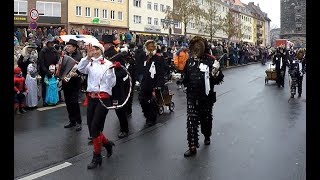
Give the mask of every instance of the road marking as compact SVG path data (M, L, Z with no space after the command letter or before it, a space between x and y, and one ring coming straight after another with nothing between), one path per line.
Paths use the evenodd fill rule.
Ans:
M59 104L55 106L44 107L36 109L39 111L43 111L53 109L60 107L63 107L67 105L64 103L63 104Z
M64 163L53 167L52 167L46 170L41 171L37 173L33 174L23 178L17 180L32 180L46 175L54 172L67 167L72 165L71 163L67 162Z

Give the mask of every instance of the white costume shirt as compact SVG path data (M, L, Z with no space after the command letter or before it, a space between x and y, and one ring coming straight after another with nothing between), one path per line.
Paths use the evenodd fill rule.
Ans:
M116 76L114 70L114 68L110 69L108 69L112 66L112 62L108 60L104 59L104 63L103 64L99 61L103 59L103 55L98 58L91 58L92 62L86 59L88 58L86 57L82 58L78 65L78 71L85 74L88 74L87 85L87 92L106 92L110 95L112 95L112 88L115 86L116 82ZM100 85L100 81L101 79L101 83Z

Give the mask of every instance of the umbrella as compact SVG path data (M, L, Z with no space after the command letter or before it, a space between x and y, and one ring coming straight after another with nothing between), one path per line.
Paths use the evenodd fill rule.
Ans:
M64 41L67 42L71 39L73 39L79 41L84 41L85 43L86 44L99 42L94 36L90 35L63 35L59 37Z

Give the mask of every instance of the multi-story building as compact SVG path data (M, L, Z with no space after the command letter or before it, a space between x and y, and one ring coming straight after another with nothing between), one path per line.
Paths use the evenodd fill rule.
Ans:
M265 39L265 45L267 46L271 46L270 35L270 25L271 19L268 18L267 13L264 13L264 17L265 21L264 25Z
M220 0L213 0L213 7L211 7L209 6L207 1L205 0L198 0L199 6L202 9L206 11L209 9L207 8L214 8L216 11L216 16L218 16L222 19L225 18L225 17L229 11L229 9L228 5ZM189 22L187 28L187 35L191 36L198 35L204 36L208 38L210 38L210 34L206 29L205 27L207 23L205 19L201 18L199 23L198 24L193 21L194 22ZM220 28L214 35L214 39L225 39L228 37L227 36Z
M166 16L166 9L174 7L173 6L173 0L129 0L129 19L128 17L129 30L137 33L138 34L169 34L169 30L171 27L172 34L173 34L177 31L172 31L174 24L168 25L167 27L165 23L163 23L163 22ZM178 30L178 27L181 31L181 23L175 25Z
M248 8L254 16L253 37L253 42L258 46L266 46L265 29L265 15L261 10L259 6L260 5L255 5L254 2L249 2L248 4Z
M89 31L88 30L94 31L98 30L98 34L100 35L104 33L111 34L115 29L119 34L124 33L128 31L128 1L126 0L68 0L68 30L72 29L76 30L80 32L83 30Z
M67 19L67 0L14 0L14 26L17 28L27 28L29 27L29 23L33 21L30 17L29 13L31 9L35 9L38 11L39 17L37 21L36 19L37 27L49 27L51 26L56 27L60 27L64 28L67 24L68 20Z
M300 46L304 47L306 44L306 0L281 0L280 4L281 14L281 29L280 38L288 39L296 45L294 46L300 47Z

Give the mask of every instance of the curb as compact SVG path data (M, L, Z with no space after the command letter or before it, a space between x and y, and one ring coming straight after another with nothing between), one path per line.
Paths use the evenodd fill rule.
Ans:
M261 63L262 62L251 62L246 64L235 66L231 66L221 69L224 70L240 67L247 66L249 65Z

